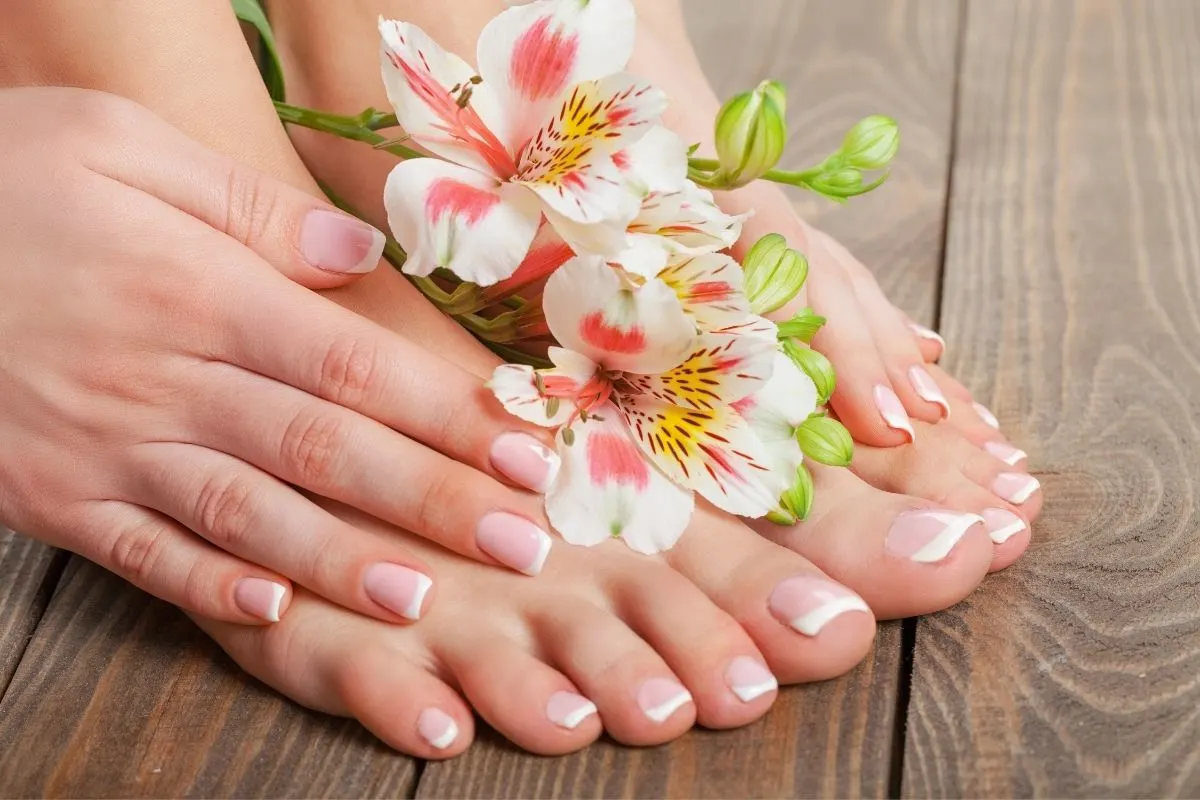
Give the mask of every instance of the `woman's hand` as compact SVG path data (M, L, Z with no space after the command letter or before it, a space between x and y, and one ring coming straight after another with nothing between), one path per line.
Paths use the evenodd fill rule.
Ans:
M536 491L550 484L558 463L542 432L505 415L467 371L303 288L336 286L375 266L381 244L378 232L305 194L203 148L140 106L109 95L74 88L0 89L0 397L0 522L88 557L163 599L209 618L243 623L276 621L288 604L290 579L352 610L390 621L418 618L433 580L428 567L390 539L354 528L315 505L295 487L359 508L474 559L536 574L550 547L536 496L502 484L503 479Z

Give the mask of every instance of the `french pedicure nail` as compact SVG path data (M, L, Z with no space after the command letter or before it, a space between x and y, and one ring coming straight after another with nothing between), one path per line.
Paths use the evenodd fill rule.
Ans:
M479 548L504 565L530 576L540 574L551 547L551 537L538 526L523 517L505 512L491 512L483 517L478 524L476 539Z
M1040 484L1037 479L1030 475L1022 473L1000 473L992 484L993 493L1015 505L1019 505L1025 502L1040 489Z
M438 708L427 708L420 713L417 722L418 734L435 749L443 750L452 745L459 733L458 727L453 718Z
M983 449L990 454L1003 461L1009 466L1013 466L1028 457L1026 452L1006 443L988 441L983 444Z
M286 586L267 580L258 578L243 578L236 582L234 589L234 601L238 608L249 615L271 622L279 622L281 604L286 592Z
M1000 426L998 419L988 408L977 402L973 402L973 406L976 412L983 421L992 428L999 430Z
M989 535L994 543L1001 544L1027 528L1026 523L1017 515L1005 509L986 509L982 513Z
M739 656L730 663L725 674L727 685L740 700L747 703L778 688L778 682L774 675L758 660L748 656Z
M643 683L637 694L637 702L647 717L655 723L661 723L668 719L674 712L692 701L692 697L685 687L673 680L662 678L652 678Z
M946 349L946 344L944 339L936 332L918 323L912 322L908 322L910 329L919 337L923 339L936 342L940 347L943 354Z
M570 730L577 728L584 720L598 712L597 706L585 697L572 692L559 691L552 694L548 700L546 711L547 717L558 726Z
M915 441L915 435L910 421L899 398L890 387L879 385L874 388L874 401L887 426L893 429L904 432L908 437L910 443Z
M310 211L306 214L301 225L299 247L302 257L313 267L330 272L339 273L360 274L369 272L376 268L383 251L386 240L383 233L368 224L340 212L318 208Z
M373 601L383 607L410 620L419 619L424 599L433 581L426 575L410 568L393 563L381 562L370 566L366 571L363 578L364 590Z
M558 473L561 463L559 456L537 439L525 433L512 432L500 435L493 443L490 452L490 461L495 469L517 484L536 492L545 493L553 483Z
M943 419L948 419L951 413L950 406L945 396L928 372L919 366L913 365L908 371L909 379L915 391L921 399L935 404L941 407Z
M885 547L892 555L923 563L932 563L944 560L973 525L983 523L984 519L980 515L936 510L917 510L905 512L897 516L886 536Z
M869 613L869 608L863 599L845 587L830 580L812 575L797 575L781 581L772 592L768 601L769 610L779 621L808 636L816 636L825 625L842 614L855 611Z

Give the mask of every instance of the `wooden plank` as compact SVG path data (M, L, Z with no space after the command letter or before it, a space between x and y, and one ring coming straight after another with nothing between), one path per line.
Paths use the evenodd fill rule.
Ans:
M94 565L73 557L0 707L0 792L5 796L110 796L135 797L203 796L410 797L415 785L416 763L389 750L353 722L320 715L297 707L244 674L180 612L136 590Z
M996 411L1044 477L1048 503L1028 556L956 608L921 621L917 639L904 774L905 796L1200 797L1200 605L1200 505L1200 156L1200 6L1191 0L974 1L968 8L950 215L944 318L953 347L949 363Z
M2 697L52 593L55 551L51 548L16 534L0 525L0 697Z
M797 207L807 217L835 234L878 271L885 288L916 318L931 323L940 267L959 5L953 0L857 0L839 3L760 0L747 4L716 0L687 0L685 6L699 51L722 96L728 96L770 76L785 81L790 88L789 121L794 134L787 166L809 166L836 148L847 126L869 113L886 112L899 118L903 131L902 155L887 186L877 194L858 199L846 209L812 197L797 197ZM768 717L756 725L734 732L695 732L656 750L631 750L604 741L567 758L543 759L522 755L495 735L483 736L462 759L427 765L418 788L418 797L680 797L887 796L901 658L900 625L882 625L874 654L863 666L840 680L785 691Z

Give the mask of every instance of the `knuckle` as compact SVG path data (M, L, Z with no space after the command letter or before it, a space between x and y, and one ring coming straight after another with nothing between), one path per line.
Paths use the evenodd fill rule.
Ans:
M80 89L75 97L71 99L72 109L70 117L78 133L83 135L83 141L110 141L114 138L124 138L130 129L144 121L147 112L141 105L127 98L98 90Z
M281 462L297 482L314 491L320 491L332 485L337 474L346 437L345 427L342 421L335 415L320 412L315 414L306 411L297 415L285 429L281 445Z
M162 524L158 520L148 519L140 522L119 532L111 545L109 553L109 562L113 571L140 587L146 587L151 576L155 575L157 566L161 561L166 541Z
M333 339L327 349L321 363L318 389L320 396L345 407L356 408L378 395L379 389L382 358L378 346L355 336L340 336Z
M226 201L226 217L223 232L250 248L267 239L278 217L280 209L280 195L261 174L241 165L231 163L228 168L225 197Z
M413 516L415 531L419 535L441 542L441 532L446 529L449 510L462 506L461 490L462 482L451 479L450 470L432 470L422 475L422 483Z
M241 548L252 533L255 516L255 494L251 486L240 476L217 474L207 478L201 486L196 496L193 516L205 536L222 548L232 552Z

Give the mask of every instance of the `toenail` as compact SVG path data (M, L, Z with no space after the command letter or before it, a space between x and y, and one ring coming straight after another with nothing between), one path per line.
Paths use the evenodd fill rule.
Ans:
M1020 505L1029 499L1040 487L1040 483L1033 476L1022 473L1002 473L993 481L992 489L995 494L1013 504Z
M598 712L596 705L586 698L576 693L560 691L552 694L548 701L546 711L548 718L557 725L569 730L575 730L584 720Z
M909 419L899 398L891 388L879 384L874 390L874 401L886 425L890 428L904 432L908 437L910 443L915 441L915 435Z
M988 408L977 402L973 402L973 407L979 416L986 424L995 429L1000 430L1000 425L998 419Z
M411 620L419 619L423 602L432 582L429 577L413 569L393 563L382 562L369 566L364 575L363 584L366 594L376 603L393 612Z
M921 399L940 406L943 419L948 419L951 413L950 406L946 398L931 376L922 367L913 365L908 371L909 379L915 391Z
M551 538L545 531L527 519L507 512L491 512L480 520L475 538L480 549L501 563L527 575L537 575L542 570L551 546Z
M662 678L652 678L643 683L637 694L637 702L647 717L656 723L662 723L680 708L692 701L692 697L685 687L673 680Z
M459 729L453 718L438 708L427 708L420 713L417 722L417 728L420 736L434 748L440 750L446 749L454 742L458 735Z
M946 349L946 344L944 339L936 332L916 322L908 322L909 328L920 338L930 341L937 342L943 354Z
M983 510L982 514L990 537L994 543L1001 544L1016 534L1026 529L1027 525L1022 518L1008 510L995 508Z
M245 613L268 622L279 622L281 605L287 590L285 586L268 580L257 578L243 578L236 582L234 589L234 601L238 608Z
M990 454L1003 461L1010 466L1014 466L1022 460L1028 457L1024 451L1006 443L988 441L983 444L983 449Z
M918 510L905 512L897 516L890 529L885 542L886 549L893 555L922 563L938 562L946 558L971 527L984 521L980 515L936 510Z
M739 656L729 664L725 675L728 686L739 699L747 703L778 688L778 681L765 665L756 659L746 656Z
M863 599L847 588L833 581L813 575L798 575L783 580L775 587L768 601L769 610L779 621L808 636L816 636L827 623L844 613L855 611L869 613L869 608Z
M492 444L489 457L494 468L508 478L521 486L540 493L546 492L553 483L558 473L561 463L559 456L551 449L534 437L524 433L513 432L500 435Z

